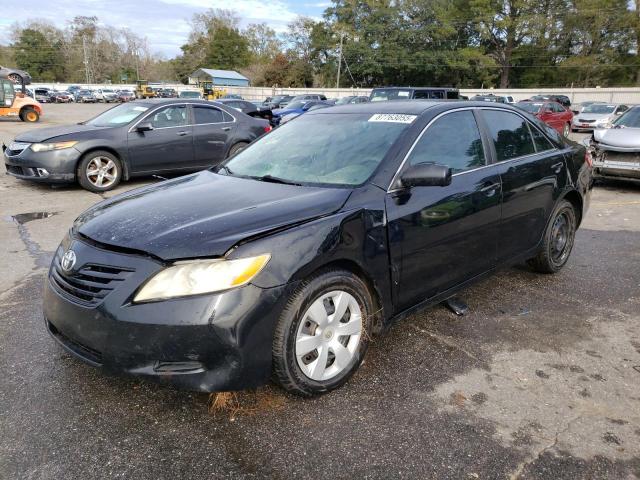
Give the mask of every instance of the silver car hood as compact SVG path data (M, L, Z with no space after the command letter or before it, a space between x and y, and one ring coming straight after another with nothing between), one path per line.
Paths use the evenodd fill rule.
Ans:
M598 129L594 131L594 140L601 145L600 146L605 149L607 145L614 147L640 151L640 128L612 128L610 129Z
M598 120L610 117L614 118L614 114L600 113L601 114L593 113L579 113L579 114L574 117L576 117L580 119L597 120Z

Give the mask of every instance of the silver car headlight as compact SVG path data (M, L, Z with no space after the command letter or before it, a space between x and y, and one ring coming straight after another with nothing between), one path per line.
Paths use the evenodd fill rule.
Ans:
M222 291L246 285L263 269L270 259L270 254L263 254L258 256L231 260L222 259L202 260L179 262L159 272L149 279L140 289L134 298L134 303L188 296Z
M31 150L35 152L43 152L55 150L60 150L72 147L78 143L78 141L65 141L67 142L45 143L35 143L30 146Z

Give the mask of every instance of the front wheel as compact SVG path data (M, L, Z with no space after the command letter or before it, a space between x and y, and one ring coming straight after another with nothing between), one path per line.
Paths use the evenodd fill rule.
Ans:
M87 154L78 165L77 174L78 181L81 186L87 190L98 193L107 191L116 187L120 182L122 175L122 169L120 161L112 154L106 151L94 151Z
M273 360L273 375L276 382L289 392L304 396L310 396L330 391L344 384L359 367L368 347L374 309L372 297L366 284L353 273L343 270L329 270L303 282L293 294L281 315L275 330L272 350Z
M574 242L577 225L576 212L572 204L566 200L562 200L556 208L553 214L545 232L542 246L536 257L528 260L528 264L536 271L542 273L557 273L566 263L570 255Z
M31 107L24 107L20 112L20 118L22 121L31 123L40 121L39 120L39 116L38 111Z

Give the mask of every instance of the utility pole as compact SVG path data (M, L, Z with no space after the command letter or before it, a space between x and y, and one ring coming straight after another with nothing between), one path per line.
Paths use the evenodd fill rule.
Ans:
M139 52L137 44L134 44L135 52L136 72L136 79L137 81L140 80L139 71Z
M343 43L344 33L341 33L340 38L339 50L338 61L337 75L336 84L336 88L339 88L342 57Z
M86 42L86 36L84 33L82 37L83 49L83 55L84 59L83 61L85 69L85 73L86 83L89 84L91 83L90 79L88 54Z

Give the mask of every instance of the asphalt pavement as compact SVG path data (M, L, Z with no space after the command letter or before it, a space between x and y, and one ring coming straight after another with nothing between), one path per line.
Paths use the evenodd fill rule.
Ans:
M0 240L3 258L0 271L0 479L123 478L129 479L218 478L262 478L579 479L640 479L640 186L617 181L595 187L591 208L579 231L569 264L557 275L536 275L523 265L507 269L460 293L471 309L460 318L439 306L421 312L395 325L385 337L376 338L360 371L342 388L320 398L302 399L285 394L274 385L229 396L226 408L211 411L209 395L178 391L134 379L109 376L69 356L48 337L41 314L42 287L50 257L76 215L104 197L73 186L57 188L30 184L3 175L0 179ZM106 107L102 105L47 105L41 124L34 126L12 121L0 121L0 141L7 141L26 129L84 120ZM118 192L159 180L145 179L120 185Z

